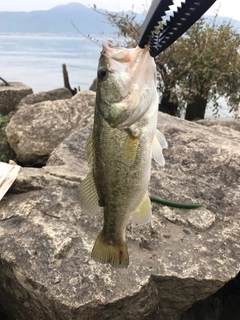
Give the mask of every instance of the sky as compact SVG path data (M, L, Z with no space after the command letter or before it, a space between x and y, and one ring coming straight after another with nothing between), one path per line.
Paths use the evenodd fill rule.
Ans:
M47 10L57 5L66 4L70 2L78 2L91 7L95 4L99 8L105 9L109 11L123 11L131 10L134 5L134 11L139 12L144 12L150 5L152 0L0 0L0 11L24 11L43 10ZM219 15L229 17L233 19L240 20L240 0L217 0L213 6L208 12L208 14L214 14L219 7ZM176 0L177 3L181 0Z

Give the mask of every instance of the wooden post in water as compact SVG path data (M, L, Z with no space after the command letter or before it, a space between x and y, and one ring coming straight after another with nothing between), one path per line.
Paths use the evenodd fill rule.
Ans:
M70 85L68 74L67 67L66 69L66 64L62 64L63 77L64 83L64 87L65 87L70 90L73 96L77 93L77 89L76 88L72 89Z

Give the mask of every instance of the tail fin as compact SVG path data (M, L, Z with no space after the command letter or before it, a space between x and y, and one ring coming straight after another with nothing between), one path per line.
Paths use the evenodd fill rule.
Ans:
M95 261L103 263L109 263L114 267L122 268L126 268L128 266L129 262L129 256L128 254L126 242L124 241L118 244L109 244L105 239L102 231L101 231L98 236L96 240L92 251L91 256Z

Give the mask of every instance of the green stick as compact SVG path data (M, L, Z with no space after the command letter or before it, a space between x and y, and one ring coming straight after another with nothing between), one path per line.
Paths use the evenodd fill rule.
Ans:
M156 196L151 196L150 194L150 200L153 202L160 203L160 204L172 207L181 208L190 209L194 209L199 208L204 206L202 204L194 203L186 203L173 201L161 198Z

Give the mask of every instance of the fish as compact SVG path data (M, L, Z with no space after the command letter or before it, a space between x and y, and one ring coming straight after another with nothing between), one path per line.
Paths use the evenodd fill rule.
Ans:
M93 129L86 146L87 158L90 170L86 177L80 184L80 198L82 209L92 215L96 214L103 207L104 220L102 229L97 237L91 253L91 258L100 263L110 263L113 267L126 268L129 264L129 256L126 242L125 229L130 220L134 223L140 225L147 223L151 220L152 214L151 203L148 192L148 188L151 172L151 162L152 158L161 165L165 163L162 151L163 148L167 148L167 143L163 134L157 129L158 107L158 100L156 73L156 66L147 46L143 49L139 47L129 48L114 46L111 42L107 41L103 43L97 71L97 87Z

